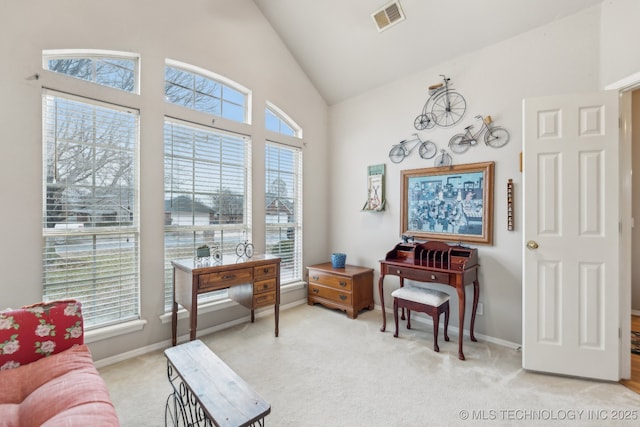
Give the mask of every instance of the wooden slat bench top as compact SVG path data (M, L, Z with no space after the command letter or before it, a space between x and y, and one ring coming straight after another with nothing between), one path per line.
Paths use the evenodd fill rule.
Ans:
M195 340L164 350L165 355L184 383L198 400L203 409L216 426L227 426L232 427L248 426L263 418L270 413L270 404L259 395L200 340Z

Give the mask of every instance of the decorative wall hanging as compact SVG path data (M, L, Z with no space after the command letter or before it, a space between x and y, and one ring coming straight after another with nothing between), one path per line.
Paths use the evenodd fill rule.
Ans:
M451 155L447 153L445 149L440 149L441 154L436 157L434 162L434 166L437 167L444 167L451 166L452 164L452 159Z
M428 87L430 96L425 103L421 114L417 116L414 122L414 127L418 130L430 129L436 125L443 127L448 127L453 125L460 121L466 110L466 102L463 96L458 92L452 90L449 84L450 79L444 75L440 75L443 79L443 83L434 84Z
M471 131L472 125L467 126L464 133L454 135L449 142L449 146L452 152L459 154L466 152L472 146L476 146L480 137L484 132L484 141L486 145L494 148L498 148L502 147L508 143L510 139L510 134L506 129L494 125L491 116L482 117L480 114L474 118L481 120L482 125L478 132L472 135Z
M474 243L492 244L494 172L494 162L485 162L453 166L449 168L437 168L417 169L401 171L401 215L400 234L427 240L458 241Z
M434 157L437 151L437 147L433 142L426 140L423 141L417 133L413 133L414 138L412 139L404 140L397 144L393 145L393 146L389 153L390 160L394 163L399 163L403 161L405 157L409 156L416 147L419 146L419 155L424 159L429 159Z
M373 211L375 212L384 211L385 204L385 200L384 196L385 192L385 181L384 177L385 173L385 165L383 164L368 166L367 183L367 200L362 209L364 211Z
M513 180L509 178L507 185L507 231L514 231L514 217L513 206L514 208L513 199Z

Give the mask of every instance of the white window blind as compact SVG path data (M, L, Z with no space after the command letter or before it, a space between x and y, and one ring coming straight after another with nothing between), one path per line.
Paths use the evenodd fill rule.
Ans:
M273 143L266 143L265 166L266 171L265 182L266 186L265 203L266 241L266 252L278 256L282 259L281 264L281 282L286 283L302 280L302 153L299 148Z
M89 329L139 318L139 284L138 239L139 233L137 183L139 111L47 90L43 93L43 248L44 300L74 298L82 301L85 326Z
M251 215L250 140L243 136L173 119L166 119L164 130L164 179L165 195L164 199L165 229L165 303L168 311L172 302L172 260L195 256L196 248L202 245L215 246L224 254L234 254L236 245L243 239L243 230L250 236ZM207 294L208 298L220 298L226 296L226 290L217 295Z

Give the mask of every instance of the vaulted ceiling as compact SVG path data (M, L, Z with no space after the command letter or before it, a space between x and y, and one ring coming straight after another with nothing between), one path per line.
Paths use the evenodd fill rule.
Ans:
M254 0L329 105L467 53L557 20L598 4L604 0L398 0L407 19L379 32L371 15L392 0Z

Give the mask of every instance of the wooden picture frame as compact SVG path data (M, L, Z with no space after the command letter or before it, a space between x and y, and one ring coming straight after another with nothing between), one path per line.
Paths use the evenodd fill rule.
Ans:
M401 235L409 235L419 239L487 244L492 245L493 219L494 162L485 162L444 167L406 170L401 171Z

